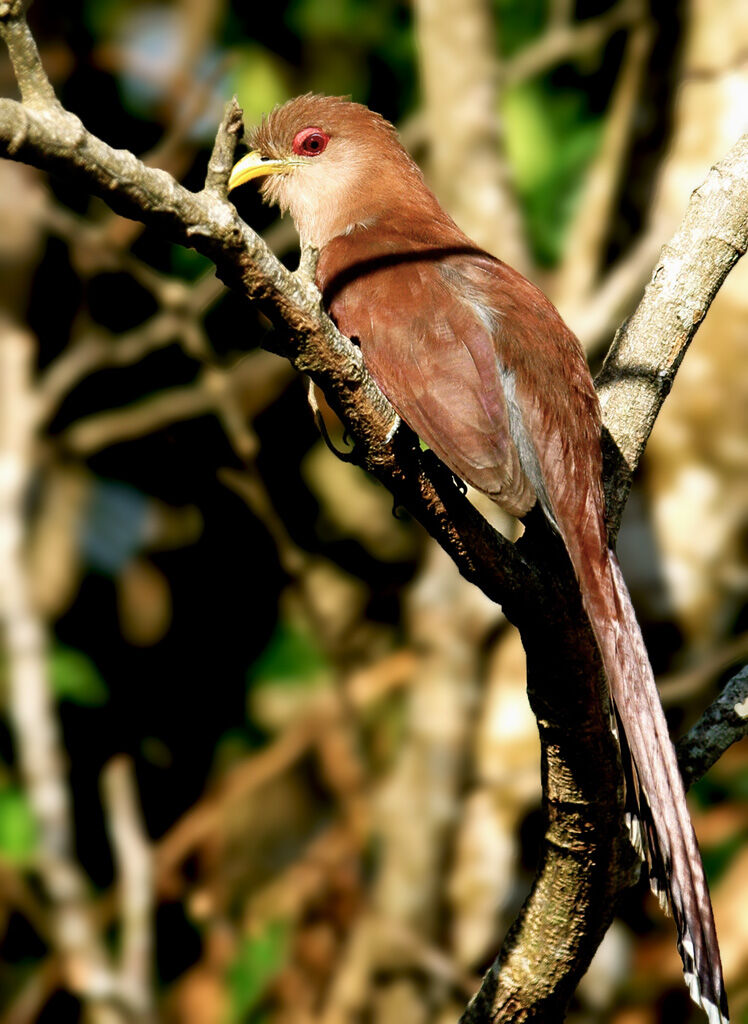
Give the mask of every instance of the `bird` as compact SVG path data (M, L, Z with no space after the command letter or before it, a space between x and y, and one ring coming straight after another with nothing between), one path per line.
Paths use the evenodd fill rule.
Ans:
M582 346L544 293L517 271L477 246L441 207L418 166L399 141L395 128L383 116L344 97L304 94L273 109L249 135L250 151L235 164L228 179L228 191L257 178L263 199L291 214L303 246L319 250L315 278L325 309L341 331L360 345L364 364L399 416L458 478L487 495L508 513L521 518L537 505L567 550L602 661L626 764L628 821L635 845L648 864L652 887L674 917L685 978L692 998L705 1010L709 1024L728 1024L728 1009L711 901L677 763L646 648L615 552L608 542L602 481L601 412Z

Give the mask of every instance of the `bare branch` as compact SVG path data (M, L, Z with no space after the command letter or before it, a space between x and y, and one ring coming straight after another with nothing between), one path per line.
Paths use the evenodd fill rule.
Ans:
M560 1012L607 926L621 878L619 772L599 675L599 660L568 570L557 564L532 522L518 550L488 528L427 453L422 456L407 429L392 436L396 415L366 373L359 351L340 335L321 310L319 293L300 276L290 274L220 196L221 174L236 136L225 132L211 187L195 195L164 174L145 167L131 154L113 150L84 130L78 119L50 103L42 108L0 100L0 152L67 175L103 197L116 210L157 228L181 244L192 246L215 261L220 276L246 298L256 301L280 329L269 344L318 383L350 430L365 464L408 506L452 556L462 572L520 621L529 658L531 700L540 724L548 825L536 887L503 953L501 975L492 970L482 996L465 1019L479 1020L481 1000L487 1013L510 1021L514 1006L530 1001L539 1020ZM666 250L639 311L621 333L600 379L607 424L622 452L611 460L613 526L625 499L628 480L686 346L723 278L748 242L748 137L715 169L695 197L683 228ZM533 566L541 564L548 568L542 586Z
M34 418L31 385L32 344L28 335L12 325L0 322L0 625L8 667L9 705L19 772L29 799L38 831L37 869L50 903L50 931L53 947L61 954L68 983L91 1007L93 1018L104 1024L110 1020L106 1000L111 996L112 980L107 958L90 913L88 885L77 864L70 801L61 736L47 679L47 640L44 627L32 608L23 555L23 509L31 472L31 448Z
M563 62L585 54L602 46L615 32L642 17L642 5L640 0L621 0L618 4L600 16L575 24L570 23L563 15L563 11L553 19L550 29L535 42L530 44L505 63L502 76L504 84L516 84L538 75Z
M583 307L599 272L614 202L616 198L633 122L633 117L652 40L652 26L646 21L633 27L628 37L621 66L607 114L602 143L599 151L588 172L579 197L576 216L569 230L562 263L554 279L552 293L563 316L572 324L575 318L569 313L576 307Z
M107 447L153 433L173 423L217 412L219 401L218 389L197 385L165 390L122 409L114 409L79 420L64 432L61 440L65 449L79 457L84 457Z
M662 702L665 707L687 701L702 693L722 673L727 669L738 664L748 657L748 630L728 640L709 653L695 664L682 670L658 677L657 682Z
M727 274L748 247L748 135L744 135L721 162L713 167L703 184L694 191L681 226L664 248L641 303L630 319L620 328L597 381L604 421L609 436L606 440L606 486L610 534L616 535L633 474L644 449L657 415L671 387L678 368L693 337Z
M153 293L161 304L170 308L179 308L189 303L194 282L189 286L184 282L162 273L140 260L131 252L114 243L107 224L92 223L50 200L42 211L41 220L44 227L53 234L65 240L72 250L75 263L83 275L110 270L118 270L128 273L142 286Z
M618 262L578 307L565 310L565 315L588 355L609 343L621 321L635 306L636 300L640 297L649 278L667 233L662 223L655 223L644 232L623 259Z
M0 32L8 48L9 54L20 89L23 104L29 108L40 107L62 109L51 84L43 68L35 41L26 22L25 13L32 0L1 0L0 5Z
M61 443L65 449L80 457L86 457L104 448L155 432L173 423L209 414L220 416L232 415L226 404L240 392L249 392L248 398L243 395L242 409L234 411L232 423L234 427L228 439L234 441L239 437L244 421L259 412L269 398L285 385L289 374L284 364L266 352L253 352L225 369L206 365L194 384L178 388L172 387L127 406L92 415L78 420L61 435ZM154 319L151 331L139 333L131 339L125 350L125 356L140 350L153 337L164 340L160 327L168 328L170 321L165 313L163 319ZM237 451L241 458L247 456L240 441Z
M574 0L550 0L548 15L548 28L552 30L556 29L567 24L571 21L574 10Z
M455 488L450 478L440 477L438 491L427 467L432 460L420 457L415 445L402 430L390 437L397 416L364 368L360 351L341 335L321 309L318 291L286 270L262 241L237 215L235 208L207 192L191 193L161 171L145 167L130 153L114 150L87 132L73 115L46 111L40 115L8 100L0 101L0 150L11 156L71 176L105 198L117 210L158 228L182 244L198 249L216 262L221 277L259 305L284 331L273 337L275 348L298 369L309 373L324 390L350 430L365 463L450 550L464 573L473 580L484 573L463 539L470 534L492 568L481 585L498 594L497 583L526 593L531 578L510 544L492 530Z
M108 826L118 879L121 927L121 944L117 974L120 996L136 1019L145 1023L153 1013L152 970L154 949L153 869L150 843L142 821L132 763L123 756L110 761L102 774L102 786Z
M525 273L530 271L531 261L520 212L506 161L499 108L501 73L495 42L496 28L494 15L488 0L418 0L415 6L417 35L428 137L428 164L440 200L471 238Z
M27 1024L38 1019L45 1005L54 991L59 987L61 979L60 963L55 956L48 958L31 976L8 1006L4 1008L3 1014L0 1018L0 1024Z
M704 775L731 745L748 736L748 666L744 666L727 684L717 699L712 703L699 720L679 742L676 747L680 768L687 788Z
M241 137L243 129L242 111L235 96L227 105L223 120L218 131L208 166L205 183L205 192L214 192L220 199L225 199L227 195L227 185L234 159L234 155L237 143Z
M94 372L108 366L125 366L133 364L152 352L175 342L183 341L186 333L195 329L194 318L190 315L179 315L163 310L144 325L118 337L112 336L102 329L92 330L79 342L68 349L52 363L43 375L38 388L40 423L52 417L62 401L75 385ZM175 400L175 411L178 417L179 402Z

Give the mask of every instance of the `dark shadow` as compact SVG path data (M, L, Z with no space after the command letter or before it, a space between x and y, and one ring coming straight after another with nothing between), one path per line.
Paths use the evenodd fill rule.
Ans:
M424 248L419 250L409 248L415 243L405 237L402 245L410 247L402 252L396 251L365 259L345 267L326 284L323 293L324 304L327 308L340 291L351 282L367 275L386 268L408 263L437 263L448 257L459 256L478 256L494 261L494 258L478 247L469 245L461 246Z

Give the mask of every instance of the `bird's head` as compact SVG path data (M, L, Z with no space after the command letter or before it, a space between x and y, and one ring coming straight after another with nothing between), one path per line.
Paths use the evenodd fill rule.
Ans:
M407 194L409 186L415 181L423 188L421 173L399 142L393 125L366 107L343 98L307 94L276 108L249 135L251 151L234 166L229 181L230 190L252 179L262 179L261 190L264 199L290 212L304 243L320 248L333 237L351 230L358 224L370 224L391 209L398 194Z

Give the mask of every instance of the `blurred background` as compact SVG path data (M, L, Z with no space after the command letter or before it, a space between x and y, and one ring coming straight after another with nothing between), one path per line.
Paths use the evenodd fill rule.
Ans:
M334 457L319 439L302 380L261 346L270 325L218 283L205 259L113 214L85 191L5 160L0 176L0 1024L137 1021L188 1024L445 1024L456 1021L529 889L541 825L537 733L525 696L523 651L514 631L372 478ZM228 0L72 0L64 5L36 0L29 14L45 66L62 101L97 135L200 189L222 105L236 92L250 124L282 100L309 90L351 95L393 119L444 204L467 232L543 286L580 336L597 368L618 324L634 309L662 246L681 219L690 193L744 130L748 103L748 6L741 0L378 0L293 0L261 5ZM731 275L700 330L655 428L624 522L620 552L675 736L688 728L747 654L748 264ZM575 1024L700 1022L683 985L672 927L642 884L630 892L572 1006ZM745 742L730 750L690 795L712 890L734 1020L748 1023L748 753ZM234 197L242 214L292 267L297 258L295 233L247 187ZM17 95L6 53L1 52L0 92ZM343 447L342 431L319 397L331 436Z

